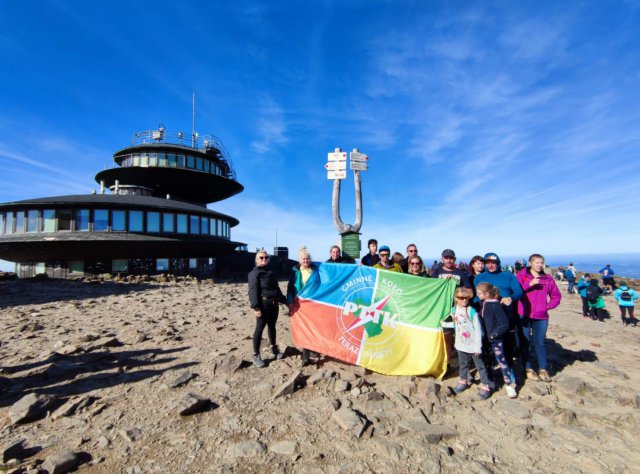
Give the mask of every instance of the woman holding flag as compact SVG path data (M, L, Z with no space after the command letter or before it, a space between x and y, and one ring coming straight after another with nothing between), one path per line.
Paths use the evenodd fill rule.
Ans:
M289 316L298 308L298 302L297 295L307 283L312 274L318 271L317 266L312 263L310 253L304 245L299 252L299 264L294 266L290 277L287 289L287 304L289 307ZM308 365L310 357L310 351L303 347L302 356L302 362L303 366Z

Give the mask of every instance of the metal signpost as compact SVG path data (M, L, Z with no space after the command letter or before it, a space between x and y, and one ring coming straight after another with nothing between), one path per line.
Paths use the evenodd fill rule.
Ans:
M352 225L344 223L339 215L341 180L346 179L347 175L347 152L342 152L340 148L336 148L333 152L328 153L328 160L325 166L327 173L327 178L334 181L332 200L332 210L334 222L342 238L342 254L355 259L359 258L361 248L359 236L359 231L362 224L362 200L360 172L368 170L368 156L355 148L349 155L350 161L350 168L354 173L354 178L356 197L356 222Z

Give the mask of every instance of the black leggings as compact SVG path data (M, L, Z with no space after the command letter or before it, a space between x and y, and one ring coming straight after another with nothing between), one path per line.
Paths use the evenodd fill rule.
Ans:
M254 354L256 355L260 353L260 348L262 336L266 325L268 329L268 334L269 340L272 346L276 346L276 323L278 318L279 308L278 303L275 301L263 300L261 311L262 311L262 316L256 319L256 325L253 337L253 346Z
M582 310L583 316L589 316L589 306L588 301L586 297L581 297L582 301Z
M629 315L629 318L633 320L634 318L634 307L632 306L623 306L619 305L619 306L621 313L622 320L625 321L625 317L627 311Z

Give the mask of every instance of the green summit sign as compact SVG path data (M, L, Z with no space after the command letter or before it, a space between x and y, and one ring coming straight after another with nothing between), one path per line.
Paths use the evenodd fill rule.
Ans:
M342 254L350 257L356 259L360 258L360 244L359 233L347 233L342 235Z

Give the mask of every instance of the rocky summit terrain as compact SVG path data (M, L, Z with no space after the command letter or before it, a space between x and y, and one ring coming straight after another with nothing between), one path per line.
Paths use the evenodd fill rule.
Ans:
M254 313L249 309L246 284L194 280L138 283L13 280L0 282L0 447L3 456L0 472L27 473L80 471L88 473L347 472L591 473L596 472L639 472L640 396L640 365L637 361L640 327L623 327L611 296L605 299L613 317L602 323L581 318L579 296L565 294L560 307L553 311L548 337L552 382L524 382L515 401L508 399L504 390L494 393L488 401L477 400L477 386L455 397L450 389L457 381L455 370L442 381L427 377L388 377L323 357L302 368L299 351L293 347L284 306L278 324L280 346L287 349L284 360L270 360L268 343L263 340L263 355L270 364L261 370L250 364Z

